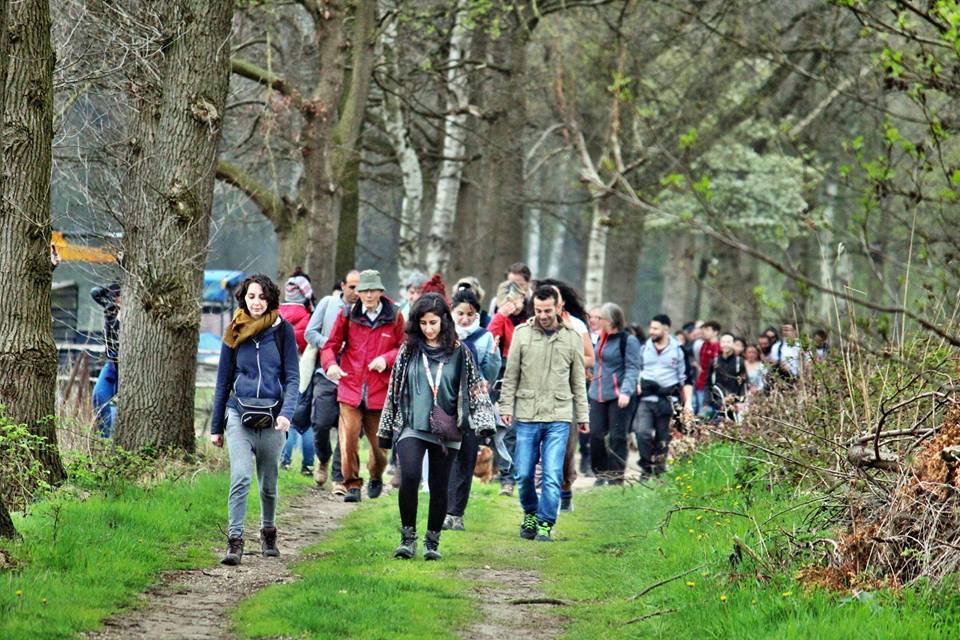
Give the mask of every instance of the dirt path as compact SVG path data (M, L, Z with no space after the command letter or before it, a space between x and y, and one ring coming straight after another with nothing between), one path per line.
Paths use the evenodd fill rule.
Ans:
M540 586L541 580L535 573L509 568L493 568L488 566L481 569L472 569L461 572L461 577L475 582L474 593L481 610L480 618L468 627L461 635L465 640L497 640L525 636L535 637L539 640L547 640L559 637L563 631L563 619L553 610L563 605L545 598Z
M280 559L268 559L261 556L257 529L246 533L246 551L240 567L215 566L196 570L166 572L160 576L159 583L141 596L142 606L122 612L104 622L106 627L101 631L83 635L90 640L152 639L161 640L226 640L232 637L228 632L228 611L243 599L272 584L291 582L296 579L291 567L303 548L316 543L336 527L340 518L354 507L325 491L309 490L307 495L299 496L283 507L278 519ZM224 552L223 544L214 548L218 556Z

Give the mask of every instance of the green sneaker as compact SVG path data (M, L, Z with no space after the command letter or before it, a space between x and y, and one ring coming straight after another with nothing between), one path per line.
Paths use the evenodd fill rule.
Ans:
M537 536L537 519L535 513L526 513L524 516L520 529L520 536L525 539L532 540Z
M535 539L538 541L548 542L552 542L551 531L552 527L553 526L546 522L540 522L537 526Z

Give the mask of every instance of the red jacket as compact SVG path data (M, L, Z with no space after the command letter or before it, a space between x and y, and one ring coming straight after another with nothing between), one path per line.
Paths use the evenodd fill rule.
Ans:
M296 341L299 355L302 354L306 347L306 341L304 335L306 328L312 314L300 303L285 303L280 305L278 312L282 318L291 324L294 328Z
M705 389L712 367L714 361L719 355L721 350L718 342L709 342L705 341L702 346L700 352L700 360L701 368L696 382L695 389L699 391Z
M372 323L364 312L360 301L339 315L320 354L322 367L325 371L340 358L339 365L347 375L338 382L338 401L358 408L362 402L364 383L367 387L366 409L381 410L385 401L391 370L399 349L405 338L403 317L398 307L384 295L381 300L383 307L376 319ZM377 356L383 356L388 367L382 372L369 371L368 366Z
M506 316L501 313L495 313L486 330L488 330L494 337L499 337L501 354L504 359L508 357L514 331L515 327L511 317Z

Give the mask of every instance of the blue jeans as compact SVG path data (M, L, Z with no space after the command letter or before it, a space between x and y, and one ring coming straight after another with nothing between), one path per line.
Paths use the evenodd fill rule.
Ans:
M706 388L701 390L695 390L693 396L693 407L694 415L699 416L705 407L705 400Z
M291 461L293 453L297 446L298 442L302 442L302 467L312 467L314 462L315 452L315 444L313 428L312 426L302 435L295 429L291 428L288 432L286 442L282 451L281 460L281 465L289 465Z
M553 525L556 521L558 512L563 474L564 456L570 432L570 422L521 422L514 422L513 430L516 434L516 444L514 462L515 472L519 485L519 497L524 513L536 513L538 520ZM542 492L538 499L535 483L535 470L539 459L542 469Z
M101 370L93 391L92 399L98 430L103 438L111 438L116 413L115 408L110 403L117 393L118 383L118 373L116 363L108 360Z

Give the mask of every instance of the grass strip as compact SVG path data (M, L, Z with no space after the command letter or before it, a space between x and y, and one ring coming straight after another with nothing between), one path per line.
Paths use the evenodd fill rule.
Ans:
M72 494L67 490L33 507L28 517L17 517L16 525L23 539L3 542L3 548L13 557L14 567L0 572L0 638L72 638L81 631L99 628L100 621L123 607L135 604L138 597L162 571L208 566L218 561L209 548L224 539L219 527L226 528L226 507L229 473L201 473L191 480L169 481L148 489L130 485L113 486L111 493ZM281 473L281 502L312 482L294 473ZM251 491L248 522L258 523L259 507L255 478Z

